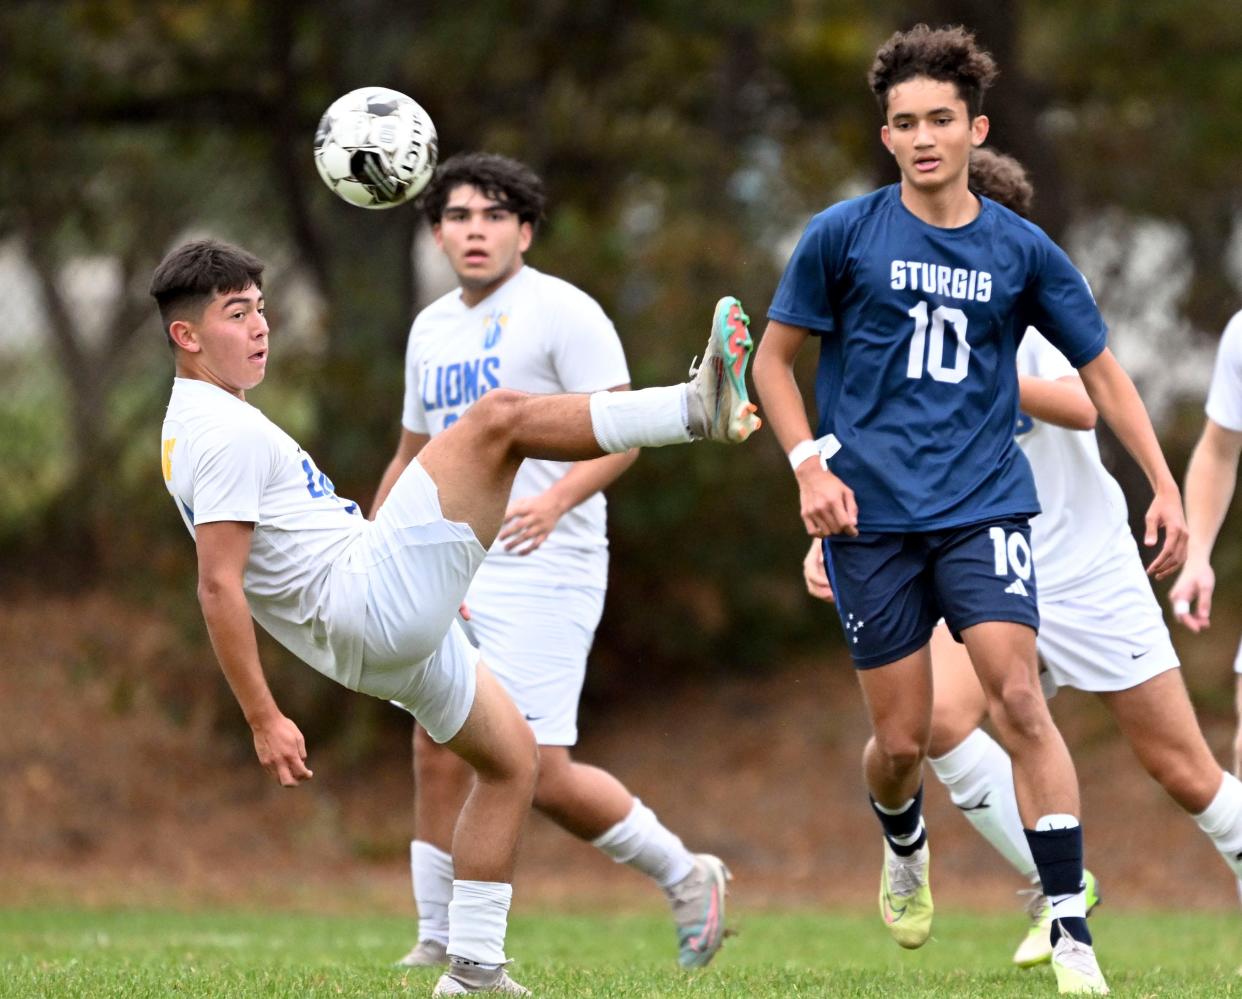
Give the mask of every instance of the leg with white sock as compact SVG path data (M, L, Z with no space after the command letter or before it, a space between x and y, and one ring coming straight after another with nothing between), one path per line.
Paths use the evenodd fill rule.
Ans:
M1242 878L1242 783L1222 770L1202 735L1179 669L1174 668L1160 674L1131 689L1100 694L1145 769L1183 809L1190 813L1220 852L1236 878Z
M457 985L467 991L478 990L480 982L504 979L504 947L514 865L521 828L530 807L537 776L538 751L528 725L483 664L479 665L475 700L463 728L445 744L473 768L476 780L456 822L452 852L455 877L449 911L449 970L436 988L439 994L453 994Z
M929 754L932 769L966 819L1026 881L1037 884L1038 876L1019 816L1011 762L1000 745L979 727L987 715L987 702L964 645L953 640L943 623L934 631L931 646L934 695Z

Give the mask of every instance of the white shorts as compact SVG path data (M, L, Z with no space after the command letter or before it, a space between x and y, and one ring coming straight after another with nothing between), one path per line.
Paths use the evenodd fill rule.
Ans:
M1121 535L1117 542L1088 575L1078 580L1073 587L1039 599L1040 626L1037 642L1045 694L1050 696L1063 685L1088 692L1108 692L1132 688L1159 674L1180 666L1164 618L1131 536Z
M357 690L396 702L409 711L438 743L447 741L460 730L474 702L478 655L453 619L486 552L468 525L444 520L433 480L415 460L398 479L374 521L350 554L348 570L366 577L367 593L362 670Z
M603 610L605 591L601 588L564 585L526 585L516 588L509 573L492 574L485 568L473 582L466 599L471 616L469 624L480 645L482 657L531 726L540 745L571 746L577 742L577 712L590 649Z

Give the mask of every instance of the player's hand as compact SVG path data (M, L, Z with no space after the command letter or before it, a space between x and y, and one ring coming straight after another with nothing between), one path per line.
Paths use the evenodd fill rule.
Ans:
M1211 603L1215 584L1214 571L1206 561L1196 561L1187 561L1171 590L1169 596L1175 619L1196 634L1208 628L1210 624Z
M1186 561L1188 542L1188 531L1179 492L1175 485L1157 491L1145 519L1146 528L1144 542L1149 548L1158 542L1160 530L1164 531L1164 542L1159 552L1147 569L1148 574L1160 581L1178 570Z
M542 545L566 510L549 491L538 495L514 501L508 508L498 537L504 544L505 550L523 556L531 554Z
M471 613L467 604L463 601L459 607L459 614L463 621L467 621L471 620Z
M281 714L273 719L253 725L253 735L256 752L262 766L276 777L284 787L293 787L311 778L314 773L304 765L307 756L304 738L299 729L290 719Z
M858 511L853 492L846 484L830 471L824 470L816 460L806 460L795 470L800 492L800 513L808 534L818 537L842 534L852 536L857 536Z
M822 543L820 539L813 539L803 562L804 580L809 594L814 597L832 603L835 599L825 568Z

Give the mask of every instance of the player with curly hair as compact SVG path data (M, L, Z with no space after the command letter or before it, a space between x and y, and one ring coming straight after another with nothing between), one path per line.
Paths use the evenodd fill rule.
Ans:
M802 522L810 535L824 539L825 563L874 731L862 760L871 801L885 835L879 904L883 920L900 945L918 948L929 938L933 911L920 779L931 736L932 686L929 641L939 618L967 646L1001 742L1010 754L1025 833L1052 910L1053 965L1061 992L1106 993L1087 927L1077 777L1039 688L1035 641L1039 622L1028 519L1040 510L1031 473L1012 435L1018 400L1017 351L1022 332L1033 324L1077 366L1091 400L1144 470L1156 494L1147 518L1147 544L1166 536L1151 570L1162 578L1184 560L1185 528L1179 493L1137 391L1106 346L1106 329L1083 278L1060 249L1037 227L969 190L969 156L988 137L982 97L996 76L996 64L965 29L919 27L893 35L878 52L868 78L884 118L880 136L901 172L899 183L831 207L812 218L785 269L756 358L755 383L798 481ZM820 432L813 439L792 364L812 334L822 342L816 385Z

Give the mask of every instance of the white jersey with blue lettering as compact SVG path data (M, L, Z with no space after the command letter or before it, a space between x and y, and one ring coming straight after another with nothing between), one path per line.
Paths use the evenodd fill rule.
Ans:
M407 348L405 401L401 423L409 432L434 436L453 424L486 390L501 387L541 394L602 391L630 381L624 354L613 324L592 297L570 284L526 265L481 303L469 308L456 288L421 311L412 325ZM599 492L563 515L543 545L528 557L507 554L499 541L493 547L481 572L528 577L531 573L552 583L606 587L607 574L606 500ZM517 474L510 499L540 495L566 474L572 463L526 459Z
M298 443L253 406L218 387L202 380L176 378L162 429L162 466L166 484L192 537L200 524L225 521L253 523L254 531L244 577L244 589L254 619L303 662L351 687L357 687L362 668L363 628L366 617L366 586L338 578L343 557L369 525L354 503L336 496L332 484Z

